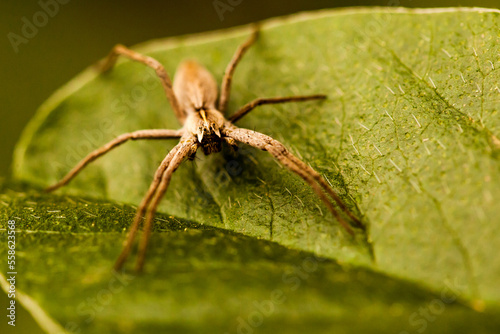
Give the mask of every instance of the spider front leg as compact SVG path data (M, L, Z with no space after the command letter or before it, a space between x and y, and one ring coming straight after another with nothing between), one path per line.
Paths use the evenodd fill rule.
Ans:
M347 208L345 204L340 198L333 190L321 175L309 166L295 156L288 152L288 159L292 162L300 169L306 171L315 181L319 183L322 188L334 199L338 206L342 209L344 213L348 215L350 219L354 222L357 227L364 229L364 226L358 218L352 214L352 212ZM282 144L278 142L280 145Z
M177 144L167 155L162 162L155 173L153 180L146 194L142 200L138 208L133 222L128 232L127 237L121 252L115 263L114 268L116 271L120 271L124 263L130 254L132 247L138 228L147 209L163 177L163 175L176 153L180 150L181 144Z
M346 231L352 235L354 233L352 229L339 214L326 194L330 195L346 215L350 217L358 226L362 227L360 221L352 214L334 191L330 187L318 173L301 161L287 150L280 142L264 134L250 130L236 127L228 123L223 131L224 135L259 149L267 151L271 154L282 164L290 170L298 175L306 181L312 188L318 196L325 204Z
M161 180L154 193L147 209L144 227L144 232L139 247L139 251L136 266L136 272L141 272L143 268L144 264L147 247L152 230L152 222L158 206L167 189L173 174L184 160L195 153L199 145L196 139L192 138L181 142L180 146L174 154L167 168L162 172Z
M75 166L71 171L67 173L65 177L55 184L45 189L45 191L50 192L55 190L65 185L69 182L82 170L91 162L118 146L129 140L148 139L160 139L181 138L183 131L181 130L157 129L150 129L148 130L141 130L129 133L123 134L99 148L90 153Z
M180 124L184 124L186 116L185 112L181 108L172 88L172 83L170 78L163 65L155 59L151 57L143 55L120 44L117 44L112 50L105 60L101 68L102 72L107 72L115 65L117 58L121 55L133 60L141 63L155 70L156 73L159 78L169 101Z

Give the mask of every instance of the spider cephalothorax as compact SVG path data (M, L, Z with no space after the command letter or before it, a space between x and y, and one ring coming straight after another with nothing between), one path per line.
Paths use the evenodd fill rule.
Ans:
M257 99L245 105L228 118L224 117L230 93L232 76L236 66L245 52L257 39L258 31L256 28L250 38L237 49L224 74L218 105L216 106L218 96L217 85L210 72L193 60L184 61L177 69L173 86L163 66L153 58L140 54L121 45L115 46L107 58L102 68L103 72L110 70L116 62L117 57L121 55L142 63L154 69L159 77L174 112L182 127L178 130L160 129L139 130L121 135L102 147L92 152L75 166L62 180L46 190L52 191L66 184L82 170L86 165L127 140L148 139L163 139L180 138L179 142L166 156L158 168L148 191L139 206L123 249L115 264L115 270L121 269L131 250L140 223L145 215L144 232L139 247L139 254L136 266L137 271L142 271L147 246L156 209L167 189L173 173L185 159L193 160L197 151L200 146L205 154L220 152L224 141L236 150L238 141L239 142L267 151L275 157L282 164L305 180L312 188L348 233L353 233L352 229L338 212L336 206L358 227L362 227L361 223L350 211L329 185L316 171L289 152L280 142L262 133L237 127L233 124L259 105L320 99L326 99L325 95L294 96Z

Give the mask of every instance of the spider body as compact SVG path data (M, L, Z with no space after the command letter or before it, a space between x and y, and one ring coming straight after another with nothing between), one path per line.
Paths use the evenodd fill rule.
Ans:
M173 90L178 99L180 105L186 114L186 120L184 126L185 130L196 137L205 155L220 152L222 148L222 144L221 131L226 120L222 113L217 110L215 106L218 94L216 82L211 73L204 67L193 60L189 60L181 63L178 68L174 77Z
M246 51L257 39L259 29L255 29L250 38L238 48L225 71L219 96L216 82L211 73L197 62L190 60L182 62L177 69L173 86L163 66L153 58L140 54L121 45L115 46L105 61L101 71L105 72L111 69L120 55L142 63L155 70L159 78L174 112L182 127L178 130L160 129L139 130L121 135L98 149L90 153L79 163L60 181L46 190L51 191L65 185L88 164L128 140L149 139L164 139L179 138L179 142L167 155L158 168L149 189L139 206L122 251L115 264L115 269L120 270L129 255L140 224L144 218L144 232L140 243L136 270L141 271L144 264L146 250L152 227L152 223L158 204L168 188L172 175L185 159L193 160L199 147L207 155L221 151L224 142L237 149L237 141L268 152L282 164L307 182L348 233L353 233L352 229L341 216L338 209L356 225L362 227L360 221L353 215L327 182L313 169L292 154L278 141L262 133L237 127L233 124L259 105L326 99L325 95L294 96L269 98L259 98L245 105L227 119L224 115L230 92L232 76L236 66Z

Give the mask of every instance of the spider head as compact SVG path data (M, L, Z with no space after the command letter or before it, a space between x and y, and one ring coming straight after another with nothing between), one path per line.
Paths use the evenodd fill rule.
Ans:
M203 105L202 107L196 108L194 109L197 114L198 112L198 115L203 121L206 127L210 126L209 125L207 117L207 110Z
M220 112L215 109L205 108L193 108L189 111L188 109L187 116L188 116L184 125L185 129L193 135L197 137L198 141L202 146L209 141L211 142L216 141L220 141L221 133L225 120L224 116Z

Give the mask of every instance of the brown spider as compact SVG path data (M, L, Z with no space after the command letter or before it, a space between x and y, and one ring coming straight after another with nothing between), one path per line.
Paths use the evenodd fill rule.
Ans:
M177 69L173 85L163 66L155 59L138 53L121 45L115 46L105 60L101 71L106 72L113 67L120 54L153 68L160 79L168 99L182 128L177 130L163 129L149 129L123 134L88 155L82 160L59 182L47 188L47 191L52 191L67 184L74 177L88 164L128 140L180 138L180 142L170 151L161 163L147 192L139 206L121 253L114 266L115 270L120 270L130 253L140 222L145 214L144 232L140 243L136 267L136 271L142 271L148 242L151 232L153 219L158 205L166 191L173 173L185 159L193 160L197 151L201 147L206 155L220 152L224 141L236 150L238 141L270 153L281 163L304 179L313 189L348 233L353 234L351 227L342 218L327 195L331 197L341 209L357 226L362 227L361 223L348 209L339 197L322 177L313 169L293 155L278 141L261 133L237 127L233 124L259 105L320 99L325 99L326 95L295 96L268 98L259 98L245 105L226 120L224 114L230 94L232 76L237 64L248 49L257 39L260 30L255 29L249 39L239 46L224 73L218 107L216 107L217 93L217 85L210 72L194 61L184 61Z

